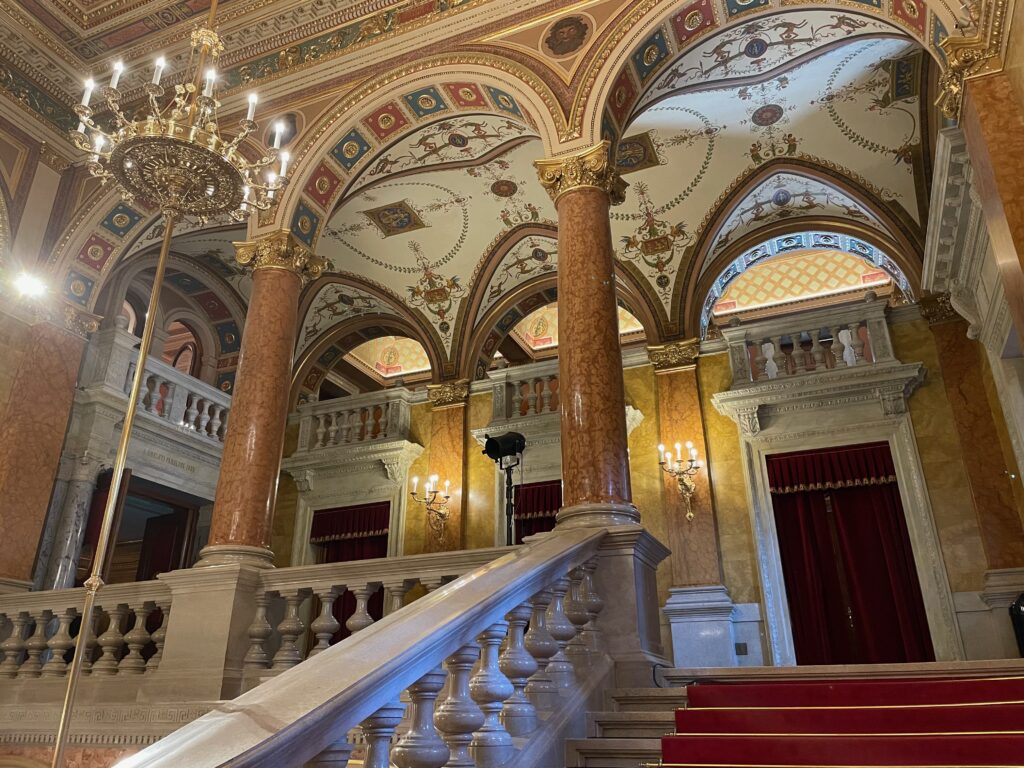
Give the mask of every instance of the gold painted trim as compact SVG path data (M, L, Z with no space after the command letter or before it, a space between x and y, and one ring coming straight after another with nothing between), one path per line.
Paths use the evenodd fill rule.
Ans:
M470 383L469 379L459 379L459 380L428 385L427 390L428 398L432 410L465 405L469 397Z
M681 370L689 370L695 367L700 351L700 340L695 338L658 346L648 346L647 351L649 360L657 373L664 373Z
M606 139L582 151L567 155L533 161L542 185L556 204L560 197L569 192L585 188L592 188L600 190L607 194L612 204L617 205L624 201L626 185L610 161L610 142Z

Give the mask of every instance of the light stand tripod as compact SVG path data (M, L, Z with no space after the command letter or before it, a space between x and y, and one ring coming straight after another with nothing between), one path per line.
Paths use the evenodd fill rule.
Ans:
M510 546L515 543L514 538L514 507L515 509L513 490L513 470L520 465L520 460L519 455L508 457L504 457L498 460L499 469L505 472L505 505L506 527L506 545Z

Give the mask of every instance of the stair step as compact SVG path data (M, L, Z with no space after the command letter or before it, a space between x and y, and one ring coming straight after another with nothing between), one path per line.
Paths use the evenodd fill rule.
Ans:
M686 690L682 688L618 688L607 691L605 695L606 705L609 710L623 712L671 712L686 705L687 699Z
M630 711L597 712L587 713L587 733L592 738L659 738L674 731L674 711L669 710L644 712Z
M600 739L574 739L566 741L566 768L637 768L640 763L658 763L661 758L661 741L657 738L604 738Z

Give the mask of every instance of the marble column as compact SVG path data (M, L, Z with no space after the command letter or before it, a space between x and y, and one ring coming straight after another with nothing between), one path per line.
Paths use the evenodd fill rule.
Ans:
M974 175L973 182L980 198L995 258L1018 337L1024 338L1024 109L1007 74L998 73L968 80L960 118Z
M325 264L285 229L257 240L235 244L237 262L252 269L253 283L240 352L239 364L225 439L208 544L202 551L198 567L238 561L268 568L274 556L270 548L272 520L282 456L295 340L297 331L299 294L305 280L319 276Z
M558 251L559 370L563 503L557 519L560 525L591 525L636 523L640 517L631 499L624 393L615 288L614 257L609 219L609 205L622 202L625 186L609 161L609 143L603 142L582 152L536 162L541 182L553 198L558 214Z
M51 552L42 586L43 589L64 589L73 587L79 561L92 500L97 486L97 479L101 468L99 463L88 456L83 456L75 460L62 505Z
M659 440L675 455L675 443L692 442L704 467L692 478L695 489L690 502L691 519L687 519L687 506L675 480L662 472L664 506L668 523L668 538L672 583L663 611L670 624L674 663L680 667L706 667L735 666L737 662L733 618L734 605L724 584L716 516L707 465L709 458L706 441L697 369L699 362L699 339L691 339L648 349L648 355L655 369L658 404Z
M61 457L67 425L74 399L77 377L85 344L85 335L96 328L96 319L68 305L59 309L37 305L29 309L9 301L4 310L22 314L12 321L18 328L20 342L0 425L0 493L4 506L0 519L0 579L8 589L22 583L26 589L31 584L38 545L42 534Z
M469 383L466 379L428 386L428 396L431 406L431 422L429 448L429 473L438 475L441 485L446 479L451 482L450 499L448 503L449 518L441 538L437 537L426 522L426 511L421 504L411 503L407 508L410 514L423 514L425 530L424 547L426 552L454 551L464 547L464 503L466 424Z

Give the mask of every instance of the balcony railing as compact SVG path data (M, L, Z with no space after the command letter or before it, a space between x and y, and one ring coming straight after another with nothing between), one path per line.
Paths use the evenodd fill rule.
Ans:
M403 387L377 392L300 405L298 409L300 429L297 454L328 448L376 441L408 439L410 424L410 392Z
M558 362L556 358L539 362L515 366L489 373L489 377L494 382L493 421L513 420L530 416L558 413L559 405Z
M774 380L895 361L885 317L885 302L872 297L867 302L841 307L833 307L722 328L722 333L729 348L733 374L733 388Z

